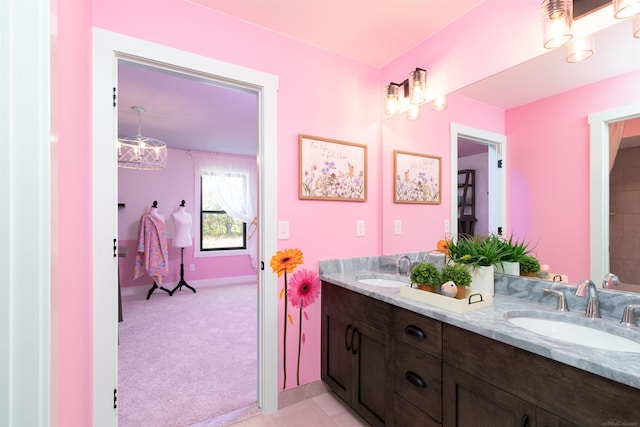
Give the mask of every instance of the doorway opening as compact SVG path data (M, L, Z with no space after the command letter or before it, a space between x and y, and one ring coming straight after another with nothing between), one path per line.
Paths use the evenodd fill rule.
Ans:
M610 257L611 219L611 213L617 214L611 211L610 178L610 124L633 119L640 118L640 103L591 114L587 117L590 127L590 270L590 276L596 283L608 273L616 271L611 271L612 266Z
M451 122L450 137L450 180L451 184L450 225L453 234L487 235L491 234L502 235L506 230L506 166L503 159L506 158L506 136L487 131L457 124ZM459 156L466 152L470 153L469 159L465 160ZM473 186L469 185L473 176ZM485 173L476 173L481 170Z
M114 99L117 94L117 58L136 58L142 62L181 71L190 74L209 77L236 86L255 91L258 95L259 126L258 151L260 194L267 188L271 197L259 197L260 219L264 225L277 222L277 138L276 123L278 78L272 75L138 39L94 28L93 33L93 77L92 207L93 335L93 378L94 420L101 425L117 425L117 319L118 315L117 304L117 172L116 148L117 128ZM258 269L258 405L264 413L274 412L277 408L277 353L277 295L272 295L264 290L277 287L275 275L266 275L263 268ZM275 230L260 227L258 231L259 238L258 259L265 259L278 250Z
M191 424L202 421L223 418L230 421L255 413L257 392L257 272L249 259L254 258L256 235L246 233L246 226L240 226L241 240L251 236L244 249L200 250L203 231L225 233L207 238L221 245L230 242L237 247L237 237L227 233L229 216L220 216L201 224L201 211L215 199L212 193L201 187L200 173L196 171L194 156L216 157L226 164L215 168L221 174L230 161L242 162L243 168L233 170L249 182L235 193L245 194L253 216L258 197L255 191L244 191L256 187L255 169L258 145L258 105L256 92L219 82L208 77L188 75L173 69L159 68L139 61L118 58L117 113L118 135L136 141L135 133L167 143L168 161L160 171L118 167L117 177L118 219L118 248L137 248L141 216L152 210L165 226L168 269L159 289L175 289L170 294L155 292L156 284L145 275L133 281L137 251L130 250L119 258L119 280L122 297L119 316L118 377L119 425ZM189 217L188 233L180 242L183 248L178 248L176 216L179 212ZM243 330L242 336L235 335L234 328ZM178 281L185 284L184 290L177 287ZM237 361L237 354L247 355Z

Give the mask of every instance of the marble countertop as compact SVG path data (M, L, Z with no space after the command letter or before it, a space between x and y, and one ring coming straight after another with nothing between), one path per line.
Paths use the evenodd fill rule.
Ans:
M624 328L619 322L618 312L628 303L637 303L640 297L624 292L611 293L612 302L601 296L601 310L605 311L603 318L591 320L584 316L586 299L573 296L571 285L533 279L522 279L518 277L496 274L496 293L491 306L461 314L443 309L400 296L400 288L388 288L363 284L356 279L376 272L358 265L348 271L336 271L330 268L321 268L321 279L328 282L359 293L426 316L566 364L640 389L640 353L623 352L599 349L567 343L540 335L511 324L506 318L506 314L516 310L532 316L548 318L561 317L565 321L580 324L587 322L591 326L616 333L640 343L640 328ZM565 291L571 313L556 312L557 297L542 293L543 286ZM389 275L396 278L410 282L407 276ZM603 294L611 291L599 291ZM385 273L378 271L378 275Z

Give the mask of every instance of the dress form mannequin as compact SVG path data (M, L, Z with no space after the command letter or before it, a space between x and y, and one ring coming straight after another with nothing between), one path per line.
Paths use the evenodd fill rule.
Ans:
M149 212L152 215L163 223L163 225L165 221L164 216L158 213L158 202L154 200ZM155 280L150 290L148 291L146 300L148 300L156 289L160 289L166 292L171 296L172 292L168 289L167 289L162 286L157 284ZM164 225L162 226L164 230ZM143 217L144 219L144 214Z
M175 233L173 241L173 246L183 248L192 246L191 230L192 216L187 212L185 207L182 203L176 212L172 214L175 226Z
M196 293L195 289L186 283L184 279L184 263L183 258L184 252L184 248L192 246L192 242L190 230L192 222L192 218L190 214L186 212L185 204L185 200L182 200L181 204L176 212L172 214L172 218L174 221L175 229L175 233L173 241L173 246L182 248L181 249L180 280L176 286L171 292L172 295L177 290L181 290L183 285Z

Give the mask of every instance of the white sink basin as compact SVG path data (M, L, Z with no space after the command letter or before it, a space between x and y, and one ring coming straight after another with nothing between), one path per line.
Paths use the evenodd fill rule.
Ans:
M382 277L365 277L361 278L357 278L358 282L368 285L383 287L394 287L396 288L405 285L409 285L409 283L397 279Z
M628 352L640 353L640 343L613 333L587 326L555 319L553 320L534 317L521 316L511 317L507 316L507 320L511 323L517 326L547 337L573 344L599 349ZM598 320L590 320L584 319L589 322L598 322Z

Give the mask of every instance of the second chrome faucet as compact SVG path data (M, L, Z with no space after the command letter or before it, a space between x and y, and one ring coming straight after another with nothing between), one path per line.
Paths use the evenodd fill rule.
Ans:
M601 317L599 308L599 304L597 290L596 286L594 282L590 280L584 280L578 284L574 294L581 297L586 297L588 298L586 311L585 315L589 318L593 319Z

